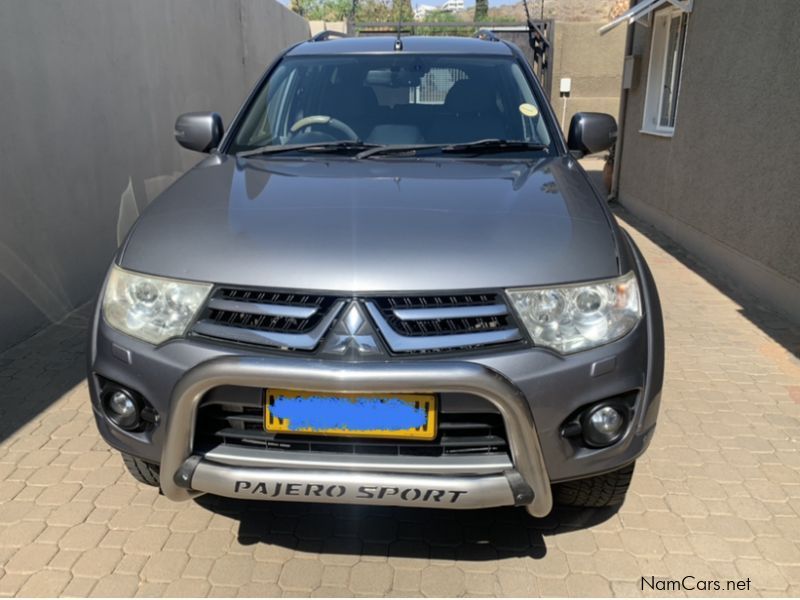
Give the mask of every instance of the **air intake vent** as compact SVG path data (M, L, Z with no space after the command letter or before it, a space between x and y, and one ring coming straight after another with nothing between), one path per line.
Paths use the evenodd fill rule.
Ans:
M446 456L450 455L507 453L508 449L504 424L499 414L480 413L472 414L440 414L439 433L436 439L430 442L338 437L310 436L295 434L281 434L265 432L263 422L263 408L256 406L211 403L202 405L198 413L197 430L194 447L199 451L206 452L220 445L279 450L289 453L295 451L366 455L411 456Z

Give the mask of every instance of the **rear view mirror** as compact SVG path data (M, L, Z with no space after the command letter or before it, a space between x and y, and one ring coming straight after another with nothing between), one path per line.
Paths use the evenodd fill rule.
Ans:
M604 113L580 112L574 115L571 121L568 134L568 147L570 151L577 152L583 155L596 153L608 149L616 142L617 134L617 125L613 116Z
M193 112L180 115L176 121L174 131L176 141L185 148L199 152L208 152L218 146L223 136L224 131L222 117L217 112Z

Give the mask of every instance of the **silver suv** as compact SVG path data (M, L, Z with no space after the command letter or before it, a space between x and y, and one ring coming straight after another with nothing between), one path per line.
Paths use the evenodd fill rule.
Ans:
M452 508L458 509L516 505L539 517L551 511L554 500L571 505L606 506L622 502L638 456L645 450L654 431L663 376L663 326L655 284L641 254L594 191L576 157L610 147L617 133L613 117L595 113L577 113L565 141L537 80L517 47L495 39L384 37L332 39L325 35L290 48L268 69L225 134L217 113L189 113L178 118L174 131L181 146L209 154L147 208L115 256L99 296L91 334L90 381L96 425L108 443L120 451L134 476L179 501L204 493L252 499Z

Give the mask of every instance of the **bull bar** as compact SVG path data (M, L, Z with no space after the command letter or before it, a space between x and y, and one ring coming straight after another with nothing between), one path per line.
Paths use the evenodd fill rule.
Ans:
M340 363L310 359L247 356L243 357L225 356L202 363L188 371L173 390L161 460L161 491L171 500L184 501L204 492L230 497L261 497L282 500L330 502L454 508L478 508L507 505L524 505L529 514L536 517L546 516L552 508L552 493L533 417L528 403L521 391L501 374L483 365L465 361L423 361ZM266 467L236 467L220 465L192 453L197 408L205 393L216 387L225 385L265 388L299 389L312 392L355 393L465 393L482 397L494 405L504 420L513 468L501 474L439 476L430 474L354 473L333 470L281 469ZM460 492L451 503L452 495L434 504L425 502L442 489ZM286 492L310 489L316 493L301 495ZM347 485L358 486L362 491L352 491ZM255 490L264 490L260 496L252 496Z

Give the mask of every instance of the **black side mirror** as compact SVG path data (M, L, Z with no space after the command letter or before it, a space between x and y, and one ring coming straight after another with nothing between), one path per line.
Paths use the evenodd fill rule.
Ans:
M570 151L579 153L583 155L596 153L608 149L616 142L617 134L617 125L613 116L603 113L579 112L572 117L568 134L568 147Z
M180 115L177 119L174 128L175 138L180 145L190 150L201 152L208 152L219 145L224 133L222 117L217 112L193 112Z

